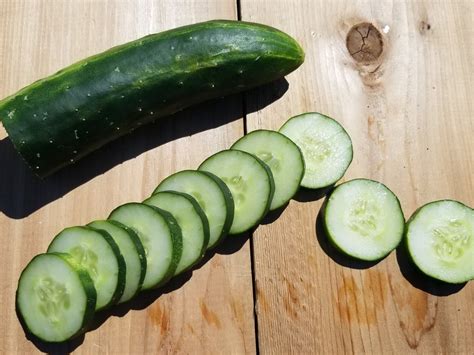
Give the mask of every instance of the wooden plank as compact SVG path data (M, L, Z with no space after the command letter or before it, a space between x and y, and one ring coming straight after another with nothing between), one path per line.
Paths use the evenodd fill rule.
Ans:
M243 133L241 96L202 105L154 126L150 126L112 144L67 170L42 182L32 177L6 139L0 140L0 228L1 298L0 353L32 353L36 346L26 339L15 314L14 295L20 271L34 255L44 251L54 235L67 226L84 224L94 219L106 217L113 208L128 201L139 201L147 197L162 178L180 169L196 167L207 156L227 147ZM165 293L139 297L130 311L120 306L102 325L64 350L77 349L77 353L155 353L159 352L188 353L255 353L252 285L249 246L247 242L228 246L192 274L190 279L182 278L165 288ZM237 19L235 0L178 1L62 0L0 0L0 97L4 96L79 59L144 35L177 26L217 18ZM55 348L40 348L46 352ZM0 138L6 137L3 130Z
M472 174L474 170L473 107L470 95L472 88L472 1L339 1L309 0L296 2L292 5L282 0L241 0L242 19L273 25L295 36L306 50L306 63L288 78L290 88L284 97L269 107L248 116L248 131L260 128L278 129L289 116L308 111L321 111L341 121L352 137L355 151L354 160L344 179L367 177L385 182L399 197L407 217L419 206L435 199L452 198L474 206ZM411 274L400 254L404 272L411 276L407 279L401 274L395 253L372 268L344 267L333 261L337 254L324 252L317 240L315 222L322 201L302 202L307 196L301 196L300 201L293 201L275 222L259 227L253 237L257 299L258 342L261 353L326 353L471 353L473 348L474 286L472 282L456 293L443 298L435 295L453 292L456 288L436 287ZM384 36L384 52L375 65L361 66L350 56L346 47L346 36L352 26L365 21L374 24ZM246 98L250 109L262 98L255 96Z

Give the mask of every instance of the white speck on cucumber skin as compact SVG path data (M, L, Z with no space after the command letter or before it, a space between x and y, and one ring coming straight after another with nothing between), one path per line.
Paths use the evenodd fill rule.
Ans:
M214 83L210 83L210 87L213 88L215 87L215 84Z
M82 121L86 121L86 118L84 117L81 118Z
M79 138L78 134L78 130L74 130L75 139L78 140Z
M25 95L23 98L24 101L28 101L28 95Z
M36 118L37 118L37 114L33 114L33 117Z
M38 166L34 167L38 170L41 168Z
M74 109L75 112L79 112L79 109L77 108Z
M91 97L91 93L87 93L87 97Z
M138 111L141 112L142 112L142 108L140 107L138 107Z
M116 72L120 73L121 71L119 67L117 67L113 70Z
M51 138L49 141L50 144L54 143L54 142Z
M41 157L40 153L36 153L36 155L39 159Z
M77 150L75 150L74 149L73 154L77 154Z
M14 108L13 110L9 111L7 115L7 116L9 119L13 119L14 116L16 111Z

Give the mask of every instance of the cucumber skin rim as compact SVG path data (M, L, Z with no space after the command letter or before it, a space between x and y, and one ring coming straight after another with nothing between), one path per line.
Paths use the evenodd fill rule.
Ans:
M229 187L225 184L223 180L216 175L210 172L206 171L194 170L206 175L214 181L218 186L221 190L223 194L226 206L227 212L226 218L223 225L221 234L217 241L208 249L214 249L224 241L229 232L234 219L235 209L235 205L233 197Z
M57 344L64 343L86 332L95 314L95 308L97 297L97 293L95 287L91 278L87 271L74 261L74 259L67 253L52 252L50 253L44 253L34 256L20 274L19 280L20 280L30 264L37 258L45 255L58 257L68 264L68 265L77 275L86 295L86 303L82 323L79 330L68 338L58 341L49 341L38 336L31 331L22 313L18 299L19 289L19 283L16 291L15 300L15 306L17 315L22 326L25 332L34 338L46 343L53 344Z
M68 230L73 229L84 229L95 232L99 233L110 247L113 253L117 260L118 268L117 281L117 285L113 295L108 303L95 311L99 311L104 310L115 304L117 300L121 297L121 293L123 293L123 289L124 285L126 265L120 250L115 242L109 233L87 226L71 226L64 229L57 234L53 239L48 246L47 253L48 253L51 246L59 235ZM62 253L69 254L64 252ZM117 294L120 292L120 295Z
M207 245L209 241L210 232L209 229L209 223L207 217L202 209L196 199L189 194L177 191L171 190L164 190L153 194L150 198L161 193L170 194L181 196L185 198L193 205L194 209L200 218L202 222L203 226L204 238L204 242L200 252L200 257L196 260L190 265L186 268L181 271L178 275L181 274L189 270L193 267L200 261L201 261L204 256L207 249ZM172 216L172 212L166 211L169 212ZM174 274L173 274L173 276L178 276Z
M157 207L138 202L128 202L117 207L111 212L108 218L109 219L116 210L125 206L144 206L151 209L161 217L165 222L170 232L170 236L172 247L172 255L170 264L162 279L155 284L147 288L141 288L141 291L143 291L155 289L161 286L171 279L181 257L182 251L182 234L181 229L178 224L174 217L168 212ZM169 223L170 220L174 222L174 224ZM134 228L128 227L132 229Z
M141 289L145 278L147 266L146 255L145 250L137 233L131 228L125 225L120 222L113 220L107 220L103 220L112 224L123 229L128 233L133 244L138 253L140 264L141 269L139 282L138 287L135 293L130 299L130 300L139 293ZM122 302L128 302L129 300Z
M232 233L231 233L229 229L229 235L239 235L248 231L257 226L264 218L268 212L271 202L273 198L275 186L274 184L273 175L270 169L267 164L262 161L261 159L250 153L236 149L225 149L227 150L222 150L210 156L203 161L197 169L201 169L202 165L209 160L213 158L217 155L223 152L237 152L242 153L249 156L253 158L263 167L266 172L269 179L270 191L266 207L262 213L259 219L250 227L248 229L242 230Z
M126 273L126 265L125 260L117 244L111 235L107 232L103 230L88 226L84 226L101 234L111 248L117 260L118 265L117 284L115 291L109 303L98 310L103 310L108 308L113 305L117 304L123 293L125 287Z
M340 123L335 119L331 117L321 113L314 111L310 112L303 113L295 116L290 117L280 128L278 131L279 133L287 123L291 120L298 117L308 115L318 115L330 120L334 121L336 124L340 126L342 130L348 137L351 144L350 155L350 159L348 163L346 168L342 171L341 175L335 180L328 184L323 186L309 186L301 184L302 187L313 190L318 189L326 188L331 186L335 184L344 176L351 164L353 160L354 153L352 139L351 137L341 123ZM306 164L305 166L305 173L306 171ZM291 140L288 136L287 138ZM304 178L304 173L303 176ZM369 180L371 179L366 179Z
M234 209L235 209L233 197L231 192L225 183L218 177L214 174L206 171L196 170L187 169L176 172L162 180L158 185L153 192L151 196L152 196L159 192L158 189L161 184L165 181L180 173L196 173L204 175L209 178L213 180L213 182L217 184L222 193L225 203L227 212L223 227L220 235L214 244L210 246L208 244L208 250L214 249L216 247L223 241L228 234L234 218Z
M405 219L402 207L398 198L393 191L389 189L386 185L378 181L370 179L364 178L356 178L351 180L343 182L334 188L325 202L323 206L322 212L323 216L323 223L324 231L330 242L337 250L341 252L345 255L357 260L368 261L378 261L383 259L389 255L392 251L398 248L401 243L403 239L404 232L405 226ZM331 196L335 192L338 187L351 182L360 180L373 182L381 185L390 192L395 199L399 207L403 221L403 229L402 234L396 246L385 254L375 258L361 258L350 254L341 248L336 242L329 230L326 219L326 211L329 204Z
M410 245L408 241L408 234L410 225L414 220L422 209L427 206L433 204L444 202L453 202L458 204L466 208L474 211L474 209L459 201L451 199L440 199L442 200L437 200L429 202L417 208L406 222L405 225L403 237L403 241L404 245L413 264L421 273L427 276L432 279L443 282L449 284L463 284L469 281L474 280L474 277L470 279L464 281L456 282L448 281L440 279L432 275L427 273L418 266L414 259Z
M284 206L295 196L299 189L302 180L306 171L306 164L301 150L299 146L288 137L278 131L276 131L265 129L258 129L253 131L252 131L245 135L239 139L232 145L230 149L235 150L240 150L236 148L233 148L238 142L254 132L267 132L275 133L282 136L288 141L295 147L296 147L300 155L300 160L302 164L302 172L299 178L299 182L297 187L292 196L286 201L273 208L269 209L269 211L274 211ZM264 161L263 163L268 166ZM352 162L352 156L351 159ZM272 175L273 178L273 172Z

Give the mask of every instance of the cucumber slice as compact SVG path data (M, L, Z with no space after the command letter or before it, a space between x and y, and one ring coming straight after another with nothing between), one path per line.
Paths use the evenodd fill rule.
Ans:
M123 255L126 266L125 283L123 294L117 303L122 303L131 299L141 288L146 272L146 257L144 248L137 234L130 228L116 221L97 220L88 224L88 226L105 231L112 237L118 246L122 255Z
M140 203L128 203L114 209L108 219L117 221L133 229L139 237L145 250L147 266L145 278L143 282L142 289L146 290L160 286L166 282L173 276L181 256L183 247L181 230L175 219L170 213L155 207Z
M256 130L244 136L232 145L231 149L236 149L248 152L258 157L268 165L272 172L275 185L275 192L270 206L270 210L274 210L279 208L288 203L291 198L295 195L299 188L305 169L303 157L301 151L295 143L281 133L268 130Z
M449 200L442 200L429 203L419 208L412 216L407 223L405 235L409 253L413 261L422 272L436 279L450 283L462 283L474 279L474 209L467 206L457 201Z
M171 213L181 228L183 241L183 248L181 258L174 274L176 275L190 268L202 258L206 250L209 239L209 224L206 216L196 200L190 195L183 193L172 191L163 191L155 194L142 203L157 207L167 211Z
M96 311L103 309L117 302L120 298L123 292L125 284L126 265L123 257L120 252L119 248L110 235L106 232L88 227L77 226L64 229L58 234L49 245L47 252L60 252L70 254L89 274L93 280L97 295Z
M356 179L344 183L336 187L330 196L325 207L323 220L328 238L337 248L346 254L355 258L368 261L378 260L384 257L397 247L402 238L404 229L404 216L398 199L386 186L378 182L366 179Z
M77 264L70 255L57 253L49 253L35 256L25 268L20 276L16 296L16 304L18 312L25 326L27 332L46 342L61 342L66 341L84 332L93 317L96 303L97 295L92 280L87 272Z
M188 170L184 170L169 176L160 183L153 193L154 194L161 191L177 191L187 193L196 199L208 219L210 232L209 241L207 249L211 249L221 242L228 233L234 216L234 204L230 190L223 181L213 174L204 171Z
M307 113L290 118L280 129L280 132L291 139L301 149L305 163L305 172L300 186L312 189L325 188L335 183L342 177L352 161L353 155L352 143L350 137L341 125L333 119L319 113Z
M200 165L199 170L211 172L223 180L229 188L232 194L235 206L234 219L229 232L231 234L238 234L247 231L258 224L268 212L274 193L274 182L270 168L262 161L253 155L239 150L224 150L213 155L207 159Z

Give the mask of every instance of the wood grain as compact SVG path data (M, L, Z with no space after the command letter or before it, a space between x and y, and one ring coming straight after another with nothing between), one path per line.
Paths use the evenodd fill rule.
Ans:
M468 0L452 1L246 0L73 0L0 0L0 98L8 95L26 85L88 55L153 32L213 18L237 19L237 3L243 19L273 25L296 37L306 50L306 64L288 77L289 91L280 85L246 94L244 108L241 95L200 105L114 142L81 162L42 182L33 177L12 149L4 131L0 131L0 261L3 271L0 280L0 353L10 354L60 350L81 353L257 353L294 354L385 353L470 353L474 347L473 307L474 287L471 283L462 288L446 287L421 277L407 263L403 253L394 253L376 265L352 262L333 252L322 235L316 218L322 202L315 194L300 193L281 214L271 216L254 232L252 253L246 237L230 241L191 275L179 278L161 291L142 296L130 305L98 316L94 328L83 338L63 348L36 347L25 336L14 311L14 294L20 271L34 255L44 251L54 235L66 226L83 224L106 215L121 203L145 199L162 178L180 169L196 167L206 156L230 146L244 131L244 122L249 131L259 128L278 129L288 117L307 111L320 111L340 120L353 138L355 157L344 179L367 177L383 181L398 195L407 218L420 205L439 198L453 198L474 206L474 160L472 84L472 4ZM345 39L351 27L362 22L371 23L382 34L383 50L379 58L366 64L367 55L350 56ZM252 270L254 279L258 333L255 333Z
M38 350L25 336L15 314L14 297L19 273L34 255L44 251L56 233L66 226L84 224L94 219L103 218L116 206L129 201L140 201L149 195L161 179L180 169L196 167L207 156L228 146L243 134L242 97L235 97L200 106L113 143L70 169L42 182L32 177L6 139L0 141L0 208L0 256L2 271L0 292L2 321L0 327L0 353L31 353ZM230 251L222 250L192 274L191 279L181 278L165 289L165 293L139 297L130 311L120 307L102 324L103 316L98 317L97 328L87 333L84 339L59 350L73 350L77 346L76 353L255 353L255 342L249 242L243 242ZM4 97L20 88L77 60L116 45L157 31L215 18L237 19L236 4L233 0L176 1L0 0L0 96ZM58 350L54 348L39 348L44 351Z
M278 129L287 118L305 111L320 111L338 119L347 129L353 140L355 153L354 160L344 179L366 177L382 181L398 195L407 218L421 204L441 198L453 198L473 206L474 141L469 132L474 132L472 94L472 1L299 1L291 5L283 0L241 0L242 19L276 26L296 37L306 50L306 60L302 68L288 76L289 93L268 108L247 115L248 131L260 128ZM352 263L330 250L315 227L317 214L322 201L303 193L297 201L292 201L275 222L260 227L253 235L259 348L262 353L326 353L471 353L473 348L473 312L474 286L472 282L460 290L441 286L421 277L408 268L404 254L399 252L400 268L395 253L374 266ZM372 23L382 34L384 45L382 55L373 63L361 64L351 57L346 47L346 37L352 26L362 22ZM250 108L260 100L259 96L246 96ZM437 297L456 292L446 297Z

